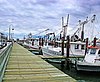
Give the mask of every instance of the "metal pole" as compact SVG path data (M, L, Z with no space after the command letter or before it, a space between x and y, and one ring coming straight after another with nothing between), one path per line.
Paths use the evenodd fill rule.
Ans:
M10 40L10 26L9 28L9 42Z

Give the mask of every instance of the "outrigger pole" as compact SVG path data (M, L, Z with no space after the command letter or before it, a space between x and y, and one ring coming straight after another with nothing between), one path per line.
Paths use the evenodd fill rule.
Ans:
M67 22L65 26L64 23L64 18L62 16L62 29L63 33L62 40L62 55L64 55L64 43L67 32L68 23L69 19L69 13L67 17Z

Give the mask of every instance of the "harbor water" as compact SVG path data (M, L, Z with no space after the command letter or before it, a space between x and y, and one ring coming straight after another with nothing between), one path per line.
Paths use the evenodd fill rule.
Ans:
M65 73L69 75L75 79L78 81L76 82L100 82L100 72L88 72L80 71L82 72L77 72L74 67L72 68L69 69L71 70L67 70L67 68L65 66L62 70L61 65L60 63L56 63L48 62L51 64Z

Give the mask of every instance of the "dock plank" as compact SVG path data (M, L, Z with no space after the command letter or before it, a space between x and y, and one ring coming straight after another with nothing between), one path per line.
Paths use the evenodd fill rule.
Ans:
M65 74L61 71L45 61L39 57L35 55L34 55L30 52L21 46L15 43L13 46L11 54L9 59L8 64L6 68L3 80L3 82L76 82L76 80L69 76L70 75Z

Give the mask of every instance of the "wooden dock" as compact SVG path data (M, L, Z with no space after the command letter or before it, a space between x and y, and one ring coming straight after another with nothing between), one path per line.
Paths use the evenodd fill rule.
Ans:
M7 65L3 79L3 82L76 82L76 80L69 76L70 75L65 74L61 71L45 61L39 57L33 54L26 49L19 45L15 43L14 43L11 53L8 63L8 65Z

